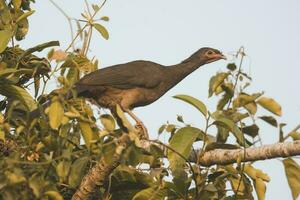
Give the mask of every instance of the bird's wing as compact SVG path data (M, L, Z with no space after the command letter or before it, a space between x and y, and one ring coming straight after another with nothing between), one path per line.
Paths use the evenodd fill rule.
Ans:
M76 83L76 87L85 87L83 88L92 87L107 86L114 87L120 89L128 89L138 87L148 88L152 88L158 85L161 81L163 67L161 65L147 61L135 61L129 63L117 65L97 70L85 76Z

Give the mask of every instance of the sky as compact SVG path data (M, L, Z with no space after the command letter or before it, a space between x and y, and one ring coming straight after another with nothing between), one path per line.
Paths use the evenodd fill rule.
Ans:
M149 60L166 65L175 64L183 60L200 48L206 46L216 48L226 53L237 51L243 45L247 56L244 65L244 70L252 76L253 80L251 91L264 91L265 95L273 98L283 106L283 116L277 119L288 124L284 129L287 133L300 123L300 94L299 89L300 61L299 57L300 37L300 0L283 0L251 0L246 1L234 0L212 0L208 1L200 0L150 0L126 0L118 1L108 0L99 16L109 16L110 21L102 24L107 27L111 38L107 41L101 38L98 34L94 34L89 55L97 57L100 61L100 67L104 67L136 60ZM220 61L205 66L197 70L153 104L135 110L136 115L144 122L153 138L157 138L157 131L160 125L167 122L176 123L176 115L182 115L186 122L198 127L203 127L203 119L197 110L188 105L173 98L177 94L187 94L198 98L206 104L209 110L214 111L216 103L215 99L208 99L208 86L209 78L217 72L225 70L226 61ZM48 0L41 0L32 6L36 11L34 15L30 17L30 31L25 41L21 42L22 47L29 47L52 40L59 40L63 49L70 41L70 32L67 20ZM256 166L269 174L271 181L267 186L266 199L292 199L280 159L275 159L270 161L256 162ZM64 0L55 1L70 17L81 18L80 13L85 9L83 0L72 1ZM260 133L264 144L271 144L278 141L278 130L266 125L262 121ZM102 2L91 0L92 4Z

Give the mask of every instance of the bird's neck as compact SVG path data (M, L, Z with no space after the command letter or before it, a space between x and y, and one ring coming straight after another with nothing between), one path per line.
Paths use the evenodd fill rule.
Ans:
M182 62L178 64L171 66L168 67L168 73L170 74L170 78L169 82L170 86L174 86L175 85L185 78L187 76L200 67L205 64L205 61L196 58L192 56Z

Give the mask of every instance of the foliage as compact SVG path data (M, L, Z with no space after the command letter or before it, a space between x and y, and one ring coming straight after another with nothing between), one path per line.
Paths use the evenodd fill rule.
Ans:
M72 93L72 85L83 75L99 68L97 60L89 59L87 55L93 30L97 30L104 39L109 39L109 34L105 27L94 19L104 4L100 5L92 5L92 9L82 14L84 20L76 20L78 31L67 50L52 49L47 53L46 48L60 45L55 41L38 45L32 48L25 50L15 44L15 40L23 40L28 30L28 18L33 12L30 7L32 0L0 0L0 93L2 97L0 104L0 159L0 199L70 199L88 170L102 157L108 164L118 145L116 139L120 137L122 130L118 129L114 118L108 114L95 114L89 103ZM148 149L142 149L140 138L131 136L132 141L122 157L121 163L95 195L95 199L166 199L198 199L254 199L254 189L259 200L265 199L266 184L270 179L267 174L253 167L253 163L205 167L199 166L199 160L190 163L189 156L200 142L202 147L197 158L206 151L218 148L243 148L257 145L260 141L260 130L256 120L262 120L274 127L279 128L281 141L291 138L298 141L300 133L296 130L284 136L282 129L283 125L278 123L275 115L281 116L281 106L274 100L265 96L262 92L256 93L246 92L252 80L241 68L245 54L242 47L235 56L239 67L234 63L227 64L228 71L218 73L209 81L209 97L220 97L215 111L209 111L203 102L188 95L178 95L174 97L193 106L204 116L205 128L194 127L185 122L181 116L177 117L179 125L165 123L159 130L159 134L167 134L170 138L168 144L154 140ZM294 200L299 194L299 181L300 166L290 158L283 162ZM49 87L48 81L56 77L60 87L48 94L44 91ZM82 50L71 49L75 40L82 38ZM271 112L270 115L257 116L258 106ZM40 107L39 116L32 119L28 113ZM37 51L41 51L48 56L40 57L33 54ZM45 110L39 105L50 100L50 103ZM100 20L105 23L110 19L104 15Z

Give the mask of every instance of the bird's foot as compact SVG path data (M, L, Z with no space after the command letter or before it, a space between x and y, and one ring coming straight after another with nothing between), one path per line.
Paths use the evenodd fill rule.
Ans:
M148 131L144 124L140 121L135 125L135 128L141 131L142 131L142 133L141 137L145 139L149 139Z

